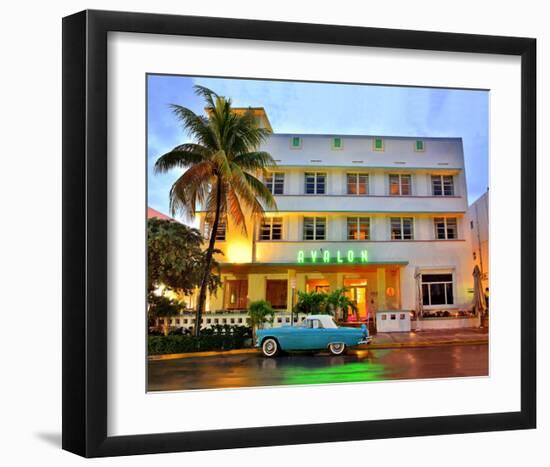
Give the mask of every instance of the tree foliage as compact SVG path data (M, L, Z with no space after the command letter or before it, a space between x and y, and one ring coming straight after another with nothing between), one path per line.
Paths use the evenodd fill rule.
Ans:
M151 301L155 300L150 296L159 286L163 286L170 290L189 295L195 288L200 287L205 259L205 253L202 249L203 238L198 230L174 221L153 218L148 220L147 234L148 256L148 291ZM210 272L208 279L208 287L213 293L220 284L220 278L213 268Z
M270 303L264 300L256 300L258 301L251 302L248 307L248 311L247 324L251 327L253 336L253 343L255 338L255 329L262 329L266 323L272 323L273 321L275 312Z
M357 307L354 301L347 296L348 289L344 287L335 290L329 293L313 291L307 292L298 291L298 300L295 306L295 311L300 313L309 314L329 314L335 316L338 310L343 311L345 320L347 317L348 310L356 311Z
M310 314L321 314L325 313L326 309L326 304L327 294L322 292L313 291L309 292L299 291L298 290L297 295L298 298L295 307L295 311L299 313Z

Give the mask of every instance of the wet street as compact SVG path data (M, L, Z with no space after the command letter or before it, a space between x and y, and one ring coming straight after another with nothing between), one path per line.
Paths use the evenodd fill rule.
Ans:
M362 350L353 355L336 357L329 354L291 354L270 359L258 354L249 354L148 361L148 391L160 391L248 387L301 384L318 384L430 378L481 376L488 376L488 345L457 345L449 346L379 350Z

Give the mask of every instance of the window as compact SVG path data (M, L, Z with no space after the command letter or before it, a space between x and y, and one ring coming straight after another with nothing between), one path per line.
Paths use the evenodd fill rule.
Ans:
M435 196L454 196L454 187L453 176L437 175L432 175L432 194Z
M422 293L423 305L450 305L454 304L453 289L453 279L452 274L422 274Z
M234 309L245 309L247 304L248 282L245 278L244 280L227 280L225 283L224 307L229 310Z
M390 191L390 195L395 196L406 196L411 195L411 175L407 174L389 174Z
M280 172L281 173L271 173L266 175L264 182L266 186L273 195L282 195L284 192L284 173Z
M334 150L338 150L343 149L343 141L341 137L336 137L332 138L332 149Z
M474 222L472 221L470 221L470 228L473 229L474 227Z
M226 239L226 224L225 219L220 219L218 223L218 226L216 236L216 240L223 241L227 240ZM211 229L209 221L205 221L204 226L204 234L205 238L209 239L210 237L210 231Z
M294 149L300 149L302 146L302 138L298 137L292 137L291 140L291 148Z
M303 236L303 240L326 240L326 217L304 217Z
M305 194L325 194L326 190L326 173L305 173Z
M354 195L364 195L368 194L369 190L368 183L368 174L356 173L347 173L347 194Z
M391 229L391 240L411 240L414 238L413 225L413 218L398 217L390 219Z
M417 152L421 152L425 151L425 147L424 142L423 140L416 140L415 143L415 151Z
M434 219L435 235L436 239L458 239L457 228L457 219L455 218L438 217Z
M288 280L266 280L266 301L268 301L274 309L287 309L288 284Z
M348 240L369 240L370 236L370 218L366 217L348 217L347 222Z
M306 320L302 322L301 326L307 328L320 329L324 328L323 327L321 323L320 320L316 319L306 319Z
M384 142L382 138L375 138L373 141L373 147L374 151L384 151Z
M263 218L260 226L259 237L260 240L282 240L282 217L273 217L271 218Z

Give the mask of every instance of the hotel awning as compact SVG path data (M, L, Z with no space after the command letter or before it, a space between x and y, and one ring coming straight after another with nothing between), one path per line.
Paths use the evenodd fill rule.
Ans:
M220 268L222 272L235 272L243 274L250 273L285 273L290 269L296 270L302 272L311 272L315 271L330 272L352 272L356 273L360 272L373 271L381 267L390 268L403 267L409 265L407 260L398 261L373 261L366 263L327 263L319 262L313 263L309 262L303 263L288 262L272 263L220 263Z

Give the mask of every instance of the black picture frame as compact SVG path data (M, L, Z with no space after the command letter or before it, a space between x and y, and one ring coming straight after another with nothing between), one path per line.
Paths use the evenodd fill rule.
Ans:
M92 457L327 442L535 428L536 424L536 65L536 39L524 38L279 22L103 11L83 11L63 19L63 354L63 424L62 445L64 449L86 457ZM521 411L515 412L315 424L123 436L107 436L107 204L107 33L111 31L360 46L513 55L521 57L521 332Z

